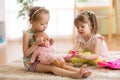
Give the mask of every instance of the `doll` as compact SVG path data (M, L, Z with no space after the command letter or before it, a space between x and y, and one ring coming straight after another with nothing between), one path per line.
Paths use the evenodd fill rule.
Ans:
M40 44L33 53L30 61L30 64L32 64L36 61L34 60L40 61L40 63L47 64L53 64L59 67L62 67L64 63L64 59L61 57L57 56L54 54L54 50L51 45L50 43L50 39L46 33L44 32L39 32L35 34L34 37L35 42L37 40L38 41L39 39L41 43Z

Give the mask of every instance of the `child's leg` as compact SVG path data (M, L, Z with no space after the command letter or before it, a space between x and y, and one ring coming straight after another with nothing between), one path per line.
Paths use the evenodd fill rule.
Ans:
M92 72L88 70L86 70L83 74L83 76L81 77L86 78L92 74Z
M71 66L65 64L65 62L63 63L62 61L63 66L63 70L64 69L71 71L78 71L78 69Z
M36 69L36 71L41 72L52 72L56 75L61 76L75 78L79 78L80 79L84 77L82 76L86 73L83 72L87 72L85 66L84 65L78 70L80 71L72 72L74 71L69 71L55 66L53 65L48 65L40 64L41 63L37 64ZM91 76L89 75L85 77Z
M66 65L65 64L63 68L70 71L77 71L79 70L71 66ZM87 70L83 73L83 78L85 78L91 75L91 71ZM85 63L84 68L87 68L87 65Z

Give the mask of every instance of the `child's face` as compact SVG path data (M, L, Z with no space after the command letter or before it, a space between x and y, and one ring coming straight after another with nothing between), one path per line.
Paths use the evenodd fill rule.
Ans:
M81 22L78 22L77 27L76 27L79 35L82 35L80 36L85 37L91 35L91 31L92 27L91 28L90 24Z
M45 31L48 25L49 19L49 15L47 14L40 14L42 15L38 17L40 17L39 20L32 22L32 26L36 31L37 32L41 31Z

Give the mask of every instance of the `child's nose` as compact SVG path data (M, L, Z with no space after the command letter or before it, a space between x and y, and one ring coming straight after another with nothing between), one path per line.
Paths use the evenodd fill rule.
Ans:
M77 29L80 31L83 29L81 28Z
M44 27L45 28L48 26L45 24Z

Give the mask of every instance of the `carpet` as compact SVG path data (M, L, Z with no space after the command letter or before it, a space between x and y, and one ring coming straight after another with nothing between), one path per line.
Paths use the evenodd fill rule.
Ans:
M11 64L4 65L0 65L0 80L79 80L81 79L74 79L66 77L56 76L50 73L37 73L29 72L25 69L23 64L22 61L23 60L17 60L19 61L15 61ZM106 68L91 67L87 67L92 71L92 75L89 77L81 80L119 80L120 80L120 70L113 70ZM110 59L114 59L120 57L120 53L118 54L110 54L115 56L111 56Z

